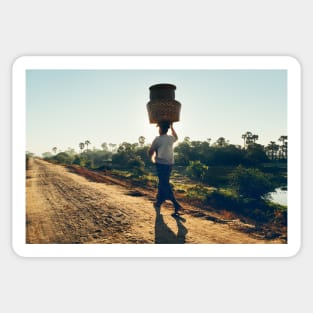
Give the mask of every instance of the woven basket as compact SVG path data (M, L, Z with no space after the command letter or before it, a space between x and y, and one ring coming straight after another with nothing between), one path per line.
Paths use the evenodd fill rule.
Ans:
M175 100L175 92L176 86L171 84L158 84L150 87L150 100L147 104L147 109L150 123L169 122L175 122L179 121L181 107L181 103Z
M153 123L166 122L175 122L179 121L180 117L181 103L175 100L168 100L170 101L162 100L155 100L147 103L147 109L150 123L153 124Z

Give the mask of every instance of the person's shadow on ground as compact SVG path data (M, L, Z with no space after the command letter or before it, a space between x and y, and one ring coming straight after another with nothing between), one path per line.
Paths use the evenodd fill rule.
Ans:
M160 208L155 208L156 212L155 229L155 243L158 244L184 244L185 242L185 238L188 231L186 227L182 224L186 220L181 217L175 217L176 222L177 224L178 230L177 234L174 233L171 228L170 228L166 225L164 221L163 216L160 212Z

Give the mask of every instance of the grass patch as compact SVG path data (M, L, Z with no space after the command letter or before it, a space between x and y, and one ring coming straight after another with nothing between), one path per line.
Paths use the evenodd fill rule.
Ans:
M114 169L111 171L112 175L113 175L121 179L125 179L132 182L142 186L149 187L157 187L158 183L158 178L152 174L148 172L142 175L139 175L131 171L123 170L118 170Z
M208 194L213 191L211 187L207 187L203 185L198 184L190 187L187 187L186 193L186 197L193 200L199 200L203 202L205 202Z

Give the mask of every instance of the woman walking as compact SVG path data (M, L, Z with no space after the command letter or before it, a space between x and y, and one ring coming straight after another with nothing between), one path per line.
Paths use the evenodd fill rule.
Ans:
M159 135L154 139L150 148L148 152L150 157L155 157L155 161L158 178L158 191L155 204L154 205L156 209L160 209L160 207L165 200L171 200L174 206L174 211L173 215L177 216L181 214L182 208L176 199L174 195L169 181L172 169L174 162L174 156L173 147L174 143L179 139L173 127L173 124L168 122L158 122L159 131ZM171 130L171 135L167 134L169 127Z

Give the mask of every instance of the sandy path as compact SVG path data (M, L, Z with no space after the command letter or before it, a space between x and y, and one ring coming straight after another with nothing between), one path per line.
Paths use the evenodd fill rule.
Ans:
M27 243L224 243L282 243L278 241L259 240L239 231L232 229L229 225L216 223L187 214L183 215L183 219L174 219L171 215L173 210L171 206L166 204L157 215L153 206L152 199L145 196L140 197L131 195L130 190L124 187L113 184L108 184L91 182L79 175L72 173L63 166L51 164L39 159L33 159L27 172L26 189L26 216L27 227L26 237Z

